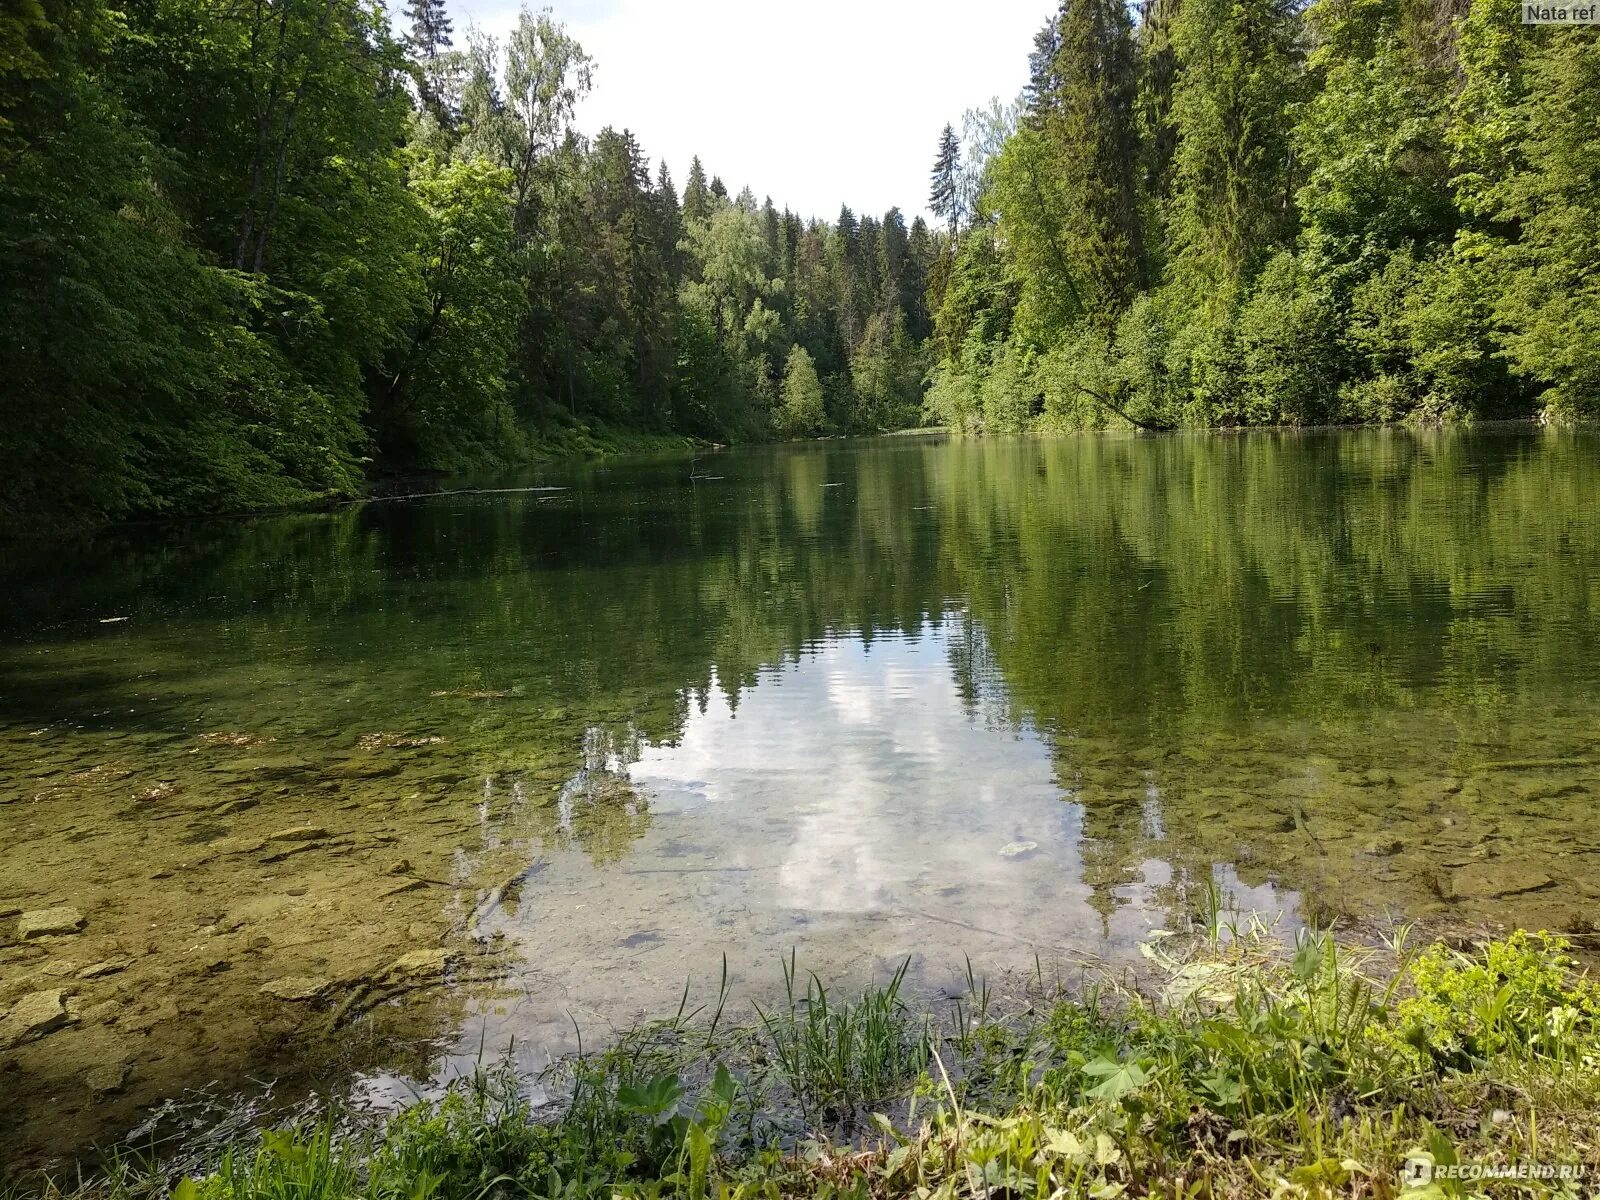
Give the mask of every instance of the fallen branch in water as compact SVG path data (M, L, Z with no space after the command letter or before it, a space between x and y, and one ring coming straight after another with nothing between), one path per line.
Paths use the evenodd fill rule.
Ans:
M1079 382L1074 385L1092 399L1139 429L1151 432L1169 432L1175 427L1168 423L1150 423L1134 417L1104 394L1096 391Z
M410 493L365 497L350 502L353 503L371 503L401 500L410 500L468 495L547 493L563 492L570 489L564 486L535 486L516 488L465 488L422 493Z

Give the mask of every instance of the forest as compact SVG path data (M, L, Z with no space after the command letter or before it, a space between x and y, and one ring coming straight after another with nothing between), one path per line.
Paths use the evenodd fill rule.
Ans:
M373 476L502 466L607 431L728 442L939 425L967 432L1582 417L1600 410L1600 154L1593 136L1600 67L1594 28L1523 26L1514 0L1157 0L1068 0L1036 36L1023 96L970 111L938 139L927 222L898 210L818 220L729 187L695 160L680 189L625 129L582 134L574 118L596 66L551 12L526 10L504 40L454 28L442 0L410 0L403 14L355 0L21 0L0 14L0 508L6 527L270 507L359 492Z
M1134 15L1121 0L1068 0L1035 40L1026 95L979 126L1001 124L998 152L957 170L962 148L948 128L934 173L933 206L950 221L954 263L935 303L936 363L927 405L936 422L966 429L1279 425L1522 418L1566 420L1600 413L1600 148L1594 136L1600 101L1600 40L1594 27L1525 26L1514 0L1146 0Z
M381 6L357 0L26 0L0 16L0 350L8 370L0 411L0 511L8 522L260 508L355 492L374 473L505 465L573 429L666 432L717 442L903 427L918 421L930 322L924 297L940 245L922 220L841 212L832 223L801 218L709 176L696 158L680 190L624 129L580 135L573 112L593 82L594 63L549 12L525 11L504 41L454 30L441 0L416 0L392 23Z

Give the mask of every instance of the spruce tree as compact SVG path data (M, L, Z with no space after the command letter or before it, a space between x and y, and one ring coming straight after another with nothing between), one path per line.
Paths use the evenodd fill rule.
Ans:
M960 199L960 145L952 125L947 122L940 136L939 146L931 175L929 206L934 215L946 219L953 237L957 233L962 215Z
M706 174L701 160L696 155L692 160L683 196L682 213L685 224L694 224L703 223L709 220L711 209L710 194L707 184Z
M1292 238L1296 222L1292 201L1296 189L1290 140L1293 110L1301 95L1304 79L1298 5L1292 0L1185 0L1172 31L1179 64L1172 109L1178 137L1174 161L1172 233L1183 267L1197 292L1216 297L1231 292L1272 249Z
M1056 74L1057 56L1060 46L1059 14L1051 17L1035 35L1033 47L1029 55L1029 81L1024 90L1024 100L1030 109L1038 108L1055 90L1058 82Z
M444 0L407 0L404 13L410 24L410 29L404 40L415 68L414 74L422 107L433 114L441 125L449 125L449 114L445 109L439 58L452 46L452 23L446 12Z
M666 162L663 160L659 165L654 197L658 215L657 221L659 252L674 288L681 277L681 254L678 245L682 235L683 220L679 202Z
M410 23L410 31L406 38L407 46L419 61L431 62L452 45L452 23L446 12L444 0L407 0L405 15Z
M1142 184L1145 194L1158 204L1164 203L1170 193L1171 166L1177 145L1177 129L1172 117L1172 96L1177 74L1177 58L1172 42L1172 27L1178 15L1180 0L1143 0L1138 35L1139 62L1138 125L1142 159Z
M1064 203L1059 239L1076 279L1080 301L1091 320L1112 325L1144 283L1143 247L1137 192L1139 149L1134 112L1137 93L1136 62L1131 23L1123 0L1065 0L1058 12L1055 57L1043 77L1050 89L1039 96L1030 117L1052 153Z

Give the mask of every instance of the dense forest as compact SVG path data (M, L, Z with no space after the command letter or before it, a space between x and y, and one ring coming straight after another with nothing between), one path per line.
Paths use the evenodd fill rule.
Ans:
M1027 91L1015 109L997 111L999 151L961 165L961 147L948 129L934 173L933 204L957 236L948 287L935 299L937 359L927 407L939 422L970 429L1326 423L1540 416L1548 420L1600 413L1600 30L1524 25L1515 0L1145 0L1135 16L1121 0L1068 0L1035 40Z
M719 441L893 428L916 422L926 368L928 278L942 250L926 225L899 212L808 221L708 176L697 159L679 191L625 130L582 136L572 118L593 77L593 62L548 12L525 11L506 40L455 32L441 0L414 0L393 26L381 6L357 0L25 0L0 16L0 356L7 366L0 418L0 509L11 523L38 512L86 517L258 507L354 491L369 472L512 462L565 428L667 431Z
M729 188L695 160L680 189L624 129L583 135L573 121L595 65L551 13L526 11L505 40L454 30L442 0L413 0L395 17L369 0L16 0L0 17L0 509L6 524L262 507L355 492L373 473L502 465L595 429L737 441L939 424L966 431L1581 416L1600 411L1600 48L1594 28L1523 27L1514 0L1312 0L1066 0L1037 36L1022 97L970 112L940 137L929 202L936 228L899 211L818 221Z

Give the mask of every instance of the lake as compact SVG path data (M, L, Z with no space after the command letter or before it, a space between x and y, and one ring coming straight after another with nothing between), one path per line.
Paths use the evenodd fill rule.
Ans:
M1266 917L1463 935L1521 925L1567 931L1592 949L1600 870L1600 435L1495 426L1474 431L1360 431L966 442L929 436L826 442L531 471L472 492L302 514L149 526L0 552L0 990L1 1162L35 1162L126 1131L160 1100L216 1080L218 1095L273 1079L386 1100L508 1049L530 1070L630 1022L714 999L724 967L738 1007L782 988L782 955L847 988L909 962L921 994L956 988L967 970L1071 973L1096 960L1127 961L1143 938L1194 913L1211 889Z

